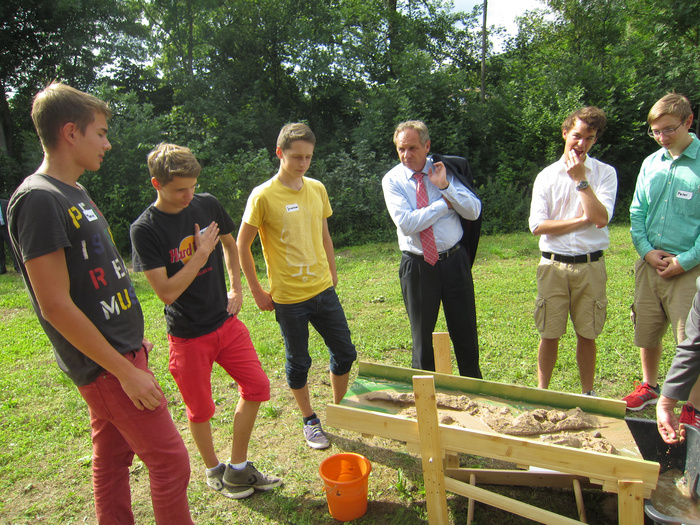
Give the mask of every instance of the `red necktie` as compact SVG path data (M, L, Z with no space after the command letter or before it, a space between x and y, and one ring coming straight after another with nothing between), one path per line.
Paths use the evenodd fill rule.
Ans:
M423 249L424 260L433 266L438 260L438 254L432 227L432 226L420 231L420 237ZM427 207L429 203L426 189L423 180L425 174L417 172L413 176L417 181L416 195L417 205L420 208Z

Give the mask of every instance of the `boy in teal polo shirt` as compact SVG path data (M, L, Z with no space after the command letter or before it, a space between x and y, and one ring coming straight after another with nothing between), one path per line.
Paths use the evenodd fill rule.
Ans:
M682 95L671 93L658 100L648 114L649 134L662 148L647 158L642 164L630 210L632 241L640 257L635 266L635 297L632 309L632 318L635 324L635 344L640 347L643 375L643 380L625 400L629 410L639 410L658 401L659 391L658 381L659 365L662 352L662 338L671 323L677 344L685 339L685 323L695 292L695 280L700 274L700 150L700 140L689 131L693 121L693 114L689 101ZM700 389L696 384L689 398L691 404L700 404ZM682 413L693 415L691 424L700 424L700 418L693 409Z

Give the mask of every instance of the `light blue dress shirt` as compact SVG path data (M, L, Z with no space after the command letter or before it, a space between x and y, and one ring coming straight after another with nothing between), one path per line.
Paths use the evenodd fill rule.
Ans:
M449 172L446 174L449 185L445 190L441 190L431 183L427 176L423 178L428 195L429 206L419 209L416 202L416 190L417 182L413 177L413 171L399 163L384 176L382 183L385 201L390 215L396 227L400 250L420 255L423 253L420 237L420 231L432 226L438 252L448 251L462 239L463 231L460 221L460 216L469 220L476 220L481 212L481 202L475 194L463 185L455 175ZM422 172L426 174L433 166L432 156L428 158ZM453 208L449 207L445 199L449 200Z

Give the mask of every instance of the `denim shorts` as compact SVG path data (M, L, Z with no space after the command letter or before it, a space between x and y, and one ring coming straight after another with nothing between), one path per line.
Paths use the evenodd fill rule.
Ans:
M295 389L303 388L307 383L308 374L312 361L308 351L309 323L313 326L323 339L329 351L330 357L330 371L335 375L343 375L349 372L357 356L356 350L351 340L350 332L344 312L334 288L330 287L311 299L293 304L283 304L275 303L275 315L283 337L285 346L286 362L285 366L287 381L290 388Z

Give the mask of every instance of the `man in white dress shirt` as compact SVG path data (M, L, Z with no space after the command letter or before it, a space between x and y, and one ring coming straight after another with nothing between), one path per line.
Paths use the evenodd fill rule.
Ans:
M540 236L539 245L542 255L537 271L538 292L534 314L535 322L541 336L538 355L538 387L548 389L558 354L559 339L565 333L569 312L577 336L576 355L583 394L595 395L593 388L596 359L596 338L602 331L605 322L607 305L606 286L607 277L603 253L609 245L608 223L612 218L617 189L617 176L614 168L588 156L588 152L603 132L607 121L604 112L596 107L587 107L569 114L562 127L565 149L562 158L539 173L534 183L529 224L532 234Z
M403 253L399 270L402 292L411 327L413 345L412 368L435 371L432 335L442 304L460 375L481 378L476 321L475 302L471 268L478 241L481 209L481 202L471 188L471 173L466 159L452 156L428 155L431 143L427 127L421 120L400 123L393 134L400 162L383 177L382 184L387 208L397 228L399 246Z

